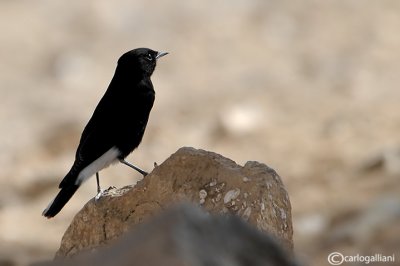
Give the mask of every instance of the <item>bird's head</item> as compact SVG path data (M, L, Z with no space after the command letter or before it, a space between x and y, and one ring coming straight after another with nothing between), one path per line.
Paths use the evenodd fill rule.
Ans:
M135 74L139 74L149 76L153 73L154 69L155 69L157 60L163 56L169 54L166 52L160 52L156 51L146 48L137 48L126 53L121 56L118 61L118 67L124 72Z

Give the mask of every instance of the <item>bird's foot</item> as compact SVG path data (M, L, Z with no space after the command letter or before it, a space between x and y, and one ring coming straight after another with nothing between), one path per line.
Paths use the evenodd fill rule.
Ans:
M106 190L100 189L94 199L96 200L94 201L98 201L103 195L105 191Z

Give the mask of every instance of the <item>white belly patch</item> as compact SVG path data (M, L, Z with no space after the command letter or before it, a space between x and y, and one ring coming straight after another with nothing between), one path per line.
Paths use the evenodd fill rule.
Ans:
M77 179L75 183L75 185L80 185L97 172L109 166L109 165L118 161L118 156L120 155L120 151L115 147L113 147L110 149L101 156L86 167L80 172Z

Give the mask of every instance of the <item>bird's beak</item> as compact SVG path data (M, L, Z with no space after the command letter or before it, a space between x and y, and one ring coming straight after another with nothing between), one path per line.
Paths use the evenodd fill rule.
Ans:
M164 56L168 54L168 52L158 52L156 56L156 59L160 59L159 58Z

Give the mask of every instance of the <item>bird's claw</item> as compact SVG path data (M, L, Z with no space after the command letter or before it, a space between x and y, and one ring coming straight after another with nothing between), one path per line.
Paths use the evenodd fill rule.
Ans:
M99 193L95 196L94 200L95 198L95 201L97 201L101 198L105 191L106 190L101 189L97 192Z

